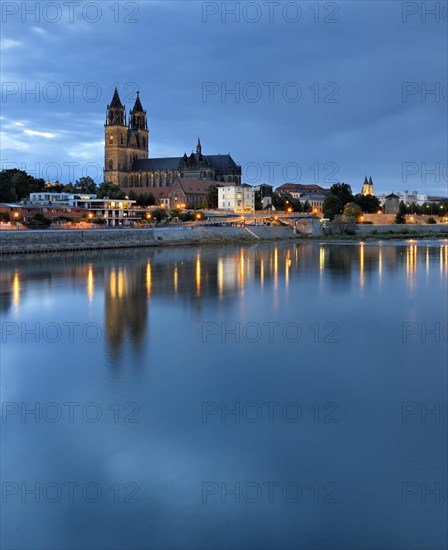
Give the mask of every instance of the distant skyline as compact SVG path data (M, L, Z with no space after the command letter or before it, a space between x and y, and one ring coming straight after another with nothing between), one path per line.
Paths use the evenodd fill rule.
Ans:
M335 180L349 183L355 193L360 192L365 176L372 177L376 193L416 189L421 194L448 194L448 43L447 10L425 14L423 3L378 1L356 2L180 2L167 0L142 2L95 2L63 3L58 11L51 2L3 3L1 126L1 168L20 167L33 175L67 183L87 174L101 182L104 159L104 123L107 106L117 85L128 113L138 88L148 118L150 134L150 157L177 156L192 152L200 135L204 154L230 154L243 168L243 182L252 184L317 183L328 188Z

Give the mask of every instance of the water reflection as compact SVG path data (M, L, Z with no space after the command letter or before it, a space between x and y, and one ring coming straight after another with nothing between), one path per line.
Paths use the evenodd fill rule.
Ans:
M136 506L108 501L54 507L27 505L15 495L16 506L6 506L5 530L18 548L62 548L66 540L75 548L242 548L288 548L315 549L370 548L442 548L446 537L446 507L431 500L421 505L416 493L409 504L402 503L401 482L411 480L446 480L446 424L430 420L425 424L417 413L402 421L402 403L428 403L428 416L432 417L433 403L446 403L446 338L436 342L434 327L446 325L447 240L390 244L262 243L240 246L146 249L4 257L0 266L0 305L3 319L10 329L22 322L32 331L37 323L99 323L104 335L94 344L79 335L52 343L42 337L38 345L32 332L24 344L20 332L9 338L1 353L6 403L100 403L104 415L100 422L21 422L20 414L12 415L1 461L8 479L98 481L105 494L114 483L136 482L141 489ZM303 502L223 502L218 498L206 505L200 496L203 481L220 483L299 483L303 488ZM204 423L204 402L235 412L237 403L284 404L299 403L304 413L298 422L240 421L223 421L219 412ZM342 500L334 504L318 503L308 488L337 482ZM139 404L138 423L116 422L114 412L130 401ZM302 334L298 342L288 342L283 329L291 323L300 327ZM338 405L338 422L324 422L325 404ZM253 343L254 324L263 331L259 341ZM397 533L396 546L391 545L388 533ZM289 535L279 542L280 525Z
M353 284L353 277L357 275L359 289L381 282L386 275L403 270L408 288L415 289L420 265L427 279L432 266L439 270L442 277L446 276L448 261L448 246L445 241L419 244L413 240L398 245L355 243L346 245L305 243L301 244L266 244L178 249L174 250L153 250L105 251L93 253L33 256L32 260L27 256L5 258L0 269L1 291L1 307L4 312L11 307L19 308L27 293L27 289L43 279L49 283L48 292L52 292L51 282L60 279L70 279L74 287L83 284L90 303L98 293L104 296L104 323L108 340L113 349L119 349L128 335L131 342L138 344L145 336L149 305L148 298L169 297L176 300L195 301L199 308L202 302L216 296L222 301L237 297L249 282L262 290L268 285L271 290L274 308L278 302L277 290L282 286L286 291L305 274L314 271L319 273L317 292L324 293L326 281L333 292Z

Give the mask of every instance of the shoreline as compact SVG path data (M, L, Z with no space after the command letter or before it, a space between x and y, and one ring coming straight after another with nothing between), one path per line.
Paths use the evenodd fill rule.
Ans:
M332 244L338 244L362 242L375 242L399 240L433 240L448 239L448 225L440 231L433 229L426 231L401 228L394 231L359 233L352 235L319 235L293 234L291 227L269 227L252 228L249 232L246 228L213 227L203 228L187 228L182 227L158 229L76 230L41 230L18 232L0 232L0 255L30 254L138 248L156 248L187 246L217 246L263 242L318 242Z

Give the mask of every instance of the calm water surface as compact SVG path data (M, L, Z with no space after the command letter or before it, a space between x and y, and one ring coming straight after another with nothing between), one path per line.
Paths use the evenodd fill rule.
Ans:
M366 549L442 549L447 547L447 303L448 241L408 242L374 244L267 244L240 246L92 252L2 259L0 270L2 326L1 377L2 396L1 469L2 486L1 547L9 549Z

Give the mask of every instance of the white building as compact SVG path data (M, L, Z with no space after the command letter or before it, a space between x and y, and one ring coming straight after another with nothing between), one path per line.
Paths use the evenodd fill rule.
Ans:
M255 207L255 191L253 187L247 184L245 184L232 186L218 187L218 210L227 210L240 213L249 213L254 211Z
M78 200L83 200L96 199L96 194L86 194L82 193L72 194L68 193L46 192L36 192L30 194L29 202L33 203L62 204L74 206L74 201L80 199Z
M43 192L30 194L29 202L36 204L71 207L84 210L86 211L86 216L90 221L101 220L109 226L128 226L133 222L142 218L142 210L135 207L136 200L122 199L100 199L94 194L85 194L51 193ZM66 212L70 213L69 207Z

